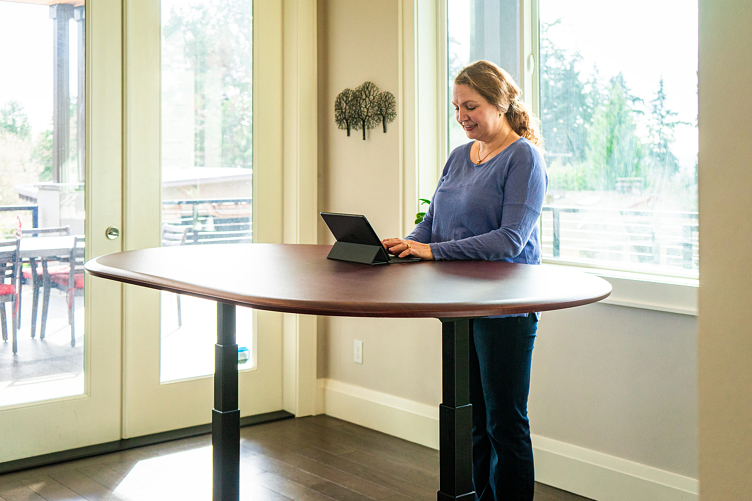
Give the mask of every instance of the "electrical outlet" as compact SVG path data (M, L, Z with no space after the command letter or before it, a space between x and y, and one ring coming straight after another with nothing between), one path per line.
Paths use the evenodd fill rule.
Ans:
M363 342L359 340L355 340L354 343L354 362L362 364L363 362Z

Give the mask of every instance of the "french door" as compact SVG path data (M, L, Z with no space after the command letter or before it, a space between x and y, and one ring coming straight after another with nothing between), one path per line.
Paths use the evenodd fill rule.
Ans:
M57 227L85 241L86 257L121 251L121 240L107 238L107 228L121 227L121 8L119 2L107 0L64 2L51 6L23 1L13 2L1 1L3 46L10 47L0 59L3 70L0 100L6 127L0 143L0 159L15 158L14 162L0 162L3 203L9 211L18 206L27 207L16 216L23 249L26 239L37 241L32 247L49 249L55 238L31 231ZM9 334L13 316L19 319L17 349L11 351L11 342L2 343L3 379L0 391L0 463L117 440L121 437L121 285L85 276L82 290L80 283L66 292L40 287L38 302L49 293L48 308L34 307L34 263L26 255L19 271L28 279L16 286L21 305L6 311Z
M124 0L124 105L123 250L170 245L241 245L252 241L281 242L281 196L272 196L280 182L281 158L275 153L281 141L281 89L273 84L281 79L279 63L269 62L281 48L281 10L274 3L243 0ZM127 438L209 423L213 399L213 366L216 337L216 303L125 285L123 300L123 438ZM238 308L239 386L241 416L282 410L282 314ZM263 128L253 116L257 96L279 103L280 111L276 116L264 116ZM219 274L231 274L235 263L206 261L193 266L213 269ZM239 249L237 262L244 258Z

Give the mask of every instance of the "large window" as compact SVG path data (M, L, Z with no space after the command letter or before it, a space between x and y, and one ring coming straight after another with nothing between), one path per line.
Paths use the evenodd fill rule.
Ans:
M697 165L697 2L693 0L640 0L627 5L593 0L538 0L538 18L529 26L521 25L518 38L512 43L499 37L502 51L488 49L488 31L490 11L502 18L519 20L518 3L504 0L448 0L448 71L450 82L460 66L485 57L508 69L516 78L523 73L519 59L520 41L538 31L539 53L532 73L528 67L524 77L537 79L540 96L524 96L528 102L538 101L549 177L549 189L540 221L544 259L604 268L696 278L698 268ZM453 147L465 140L450 115L449 144Z

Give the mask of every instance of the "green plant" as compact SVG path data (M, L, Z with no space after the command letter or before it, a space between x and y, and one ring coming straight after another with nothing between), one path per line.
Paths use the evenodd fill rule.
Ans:
M422 222L425 216L426 212L417 212L416 215L415 224L418 224ZM430 200L426 199L419 199L420 203L420 205L427 204L425 205L430 205Z

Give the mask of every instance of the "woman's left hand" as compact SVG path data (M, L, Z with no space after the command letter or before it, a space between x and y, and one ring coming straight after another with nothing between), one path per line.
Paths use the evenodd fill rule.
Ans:
M422 243L411 240L396 238L388 238L381 241L384 248L394 255L401 258L411 256L415 256L425 260L435 260L429 244Z

